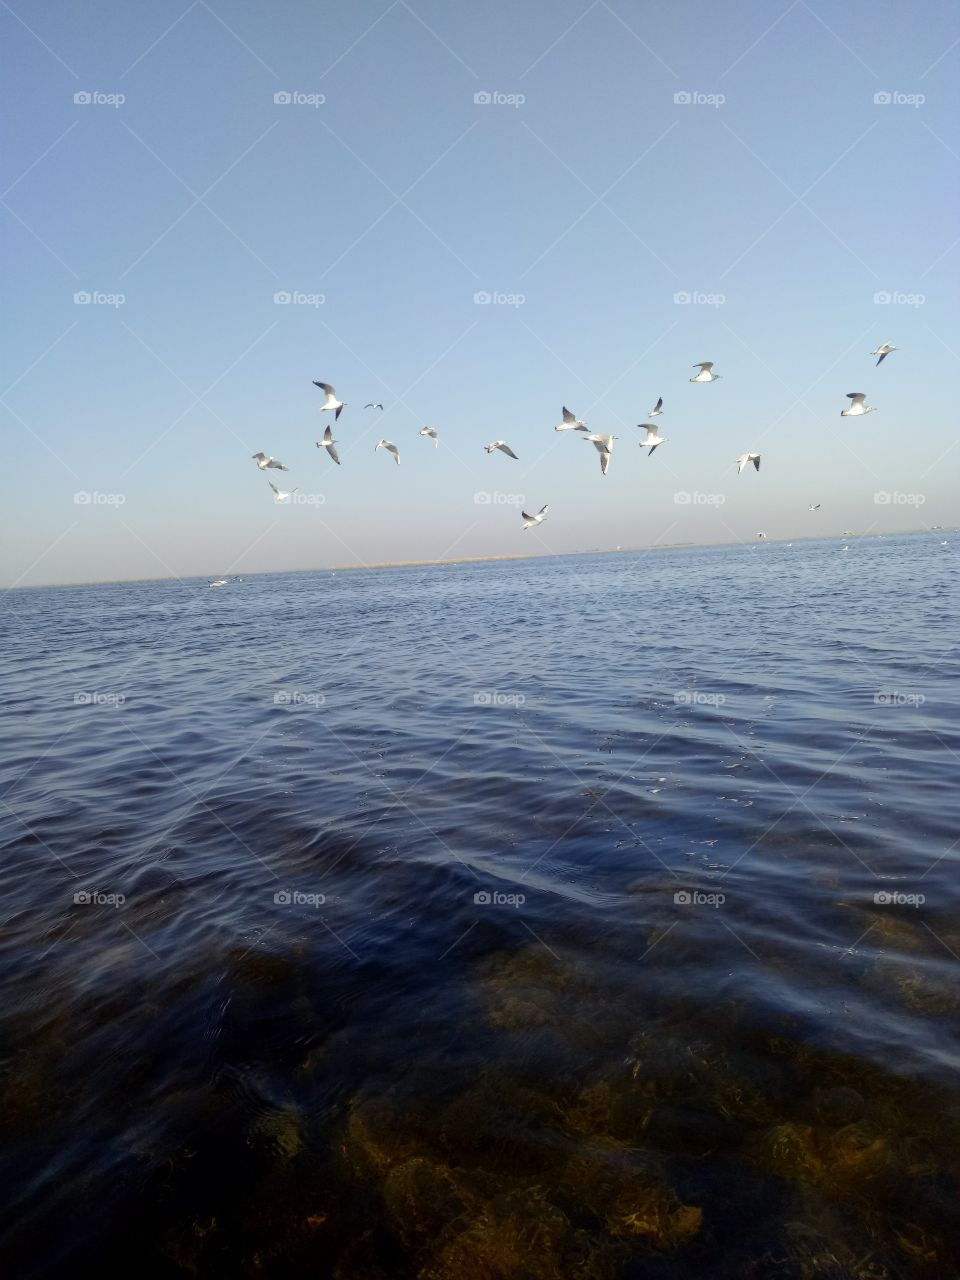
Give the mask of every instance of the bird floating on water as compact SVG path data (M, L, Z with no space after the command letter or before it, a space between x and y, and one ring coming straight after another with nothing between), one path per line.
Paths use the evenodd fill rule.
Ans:
M754 468L758 473L760 469L761 455L758 453L746 453L737 458L737 475L741 474L745 466L752 462Z
M583 436L584 441L592 442L600 455L601 472L603 476L607 474L614 441L617 437L607 434L590 434Z
M646 436L640 443L641 448L649 446L649 457L659 445L665 442L664 438L659 437L656 426L651 424L637 424L638 428L646 432Z
M394 456L395 463L399 465L400 460L398 448L395 444L384 439L380 439L375 447L375 452L381 448L383 448Z
M875 406L869 406L865 404L865 393L847 393L847 397L851 402L847 409L841 411L841 416L861 416L875 410Z
M332 435L332 429L328 426L325 431L322 440L316 442L316 448L325 450L334 463L340 465L340 461L339 456L335 447L336 443Z
M261 470L269 469L277 469L283 471L287 471L290 469L272 456L265 455L262 451L252 455L253 459L257 461L258 468Z
M662 414L663 399L661 396L652 410L649 411L648 416L652 418Z
M439 438L436 430L425 425L419 432L418 434L422 436L429 437L432 441L435 448L438 447Z
M717 375L712 372L714 362L699 362L692 367L699 367L700 372L688 380L695 383L700 383L711 382L720 378L720 375Z
M499 440L490 443L483 446L485 451L490 454L495 450L499 450L515 460L519 460L517 456L505 441Z
M869 354L872 356L878 356L877 366L882 363L885 357L897 349L894 345L884 343L877 346L877 348Z
M228 585L228 578L219 578L210 581L208 584L208 588L221 588Z
M346 403L337 399L334 387L330 384L320 381L314 380L313 384L325 393L325 401L320 411L335 411L335 421L339 418L340 414Z
M588 430L586 423L579 419L569 410L564 406L562 409L562 423L554 428L559 432L570 430L575 430L584 431Z
M545 518L548 507L546 503L536 515L530 515L524 511L521 512L523 522L522 529L525 530L540 524Z
M267 481L276 496L274 500L277 503L283 503L299 490L295 489L289 492L283 492L271 481Z

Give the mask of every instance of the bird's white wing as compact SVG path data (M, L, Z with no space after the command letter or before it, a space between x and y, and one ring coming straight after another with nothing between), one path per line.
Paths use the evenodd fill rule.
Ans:
M502 441L498 447L508 456L515 460L519 460L517 456L509 446Z
M854 403L864 404L865 400L865 393L847 393L847 398L851 400Z

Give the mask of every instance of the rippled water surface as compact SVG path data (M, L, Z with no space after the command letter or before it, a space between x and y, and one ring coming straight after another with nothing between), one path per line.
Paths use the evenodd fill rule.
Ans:
M960 1095L956 1077L960 963L957 669L957 538L945 534L702 549L371 571L262 576L211 591L203 581L125 584L8 593L1 616L7 729L2 748L3 922L0 938L4 1274L36 1278L109 1272L168 1277L678 1277L944 1277L960 1274Z

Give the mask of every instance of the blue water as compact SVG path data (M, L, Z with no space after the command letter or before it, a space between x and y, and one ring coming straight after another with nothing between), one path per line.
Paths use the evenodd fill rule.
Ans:
M0 757L4 908L0 944L5 1274L41 1277L129 1268L150 1276L869 1276L958 1275L960 824L956 535L940 534L248 578L213 592L200 580L12 591L0 614L7 728Z

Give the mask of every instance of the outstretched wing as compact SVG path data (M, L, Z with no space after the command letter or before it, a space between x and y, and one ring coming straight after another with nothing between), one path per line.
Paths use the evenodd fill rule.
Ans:
M505 444L501 444L499 447L505 454L515 460L519 460L518 457L509 446Z

